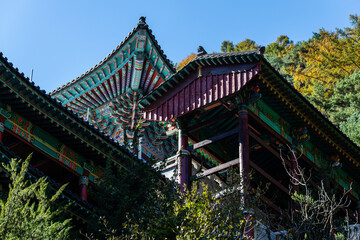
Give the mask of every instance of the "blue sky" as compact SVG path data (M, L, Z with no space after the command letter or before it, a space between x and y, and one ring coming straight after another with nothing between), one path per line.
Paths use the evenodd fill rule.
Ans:
M236 43L249 37L260 45L266 45L276 40L279 35L284 34L289 36L294 42L306 40L320 28L332 30L349 26L349 14L360 13L360 0L312 0L292 1L268 0L248 1L239 0L235 1L171 0L164 1L150 0L125 1L65 0L0 0L1 11L0 32L0 51L17 67L28 77L34 68L34 82L48 92L74 79L95 65L110 53L136 25L140 16L146 16L148 24L168 58L174 62L178 62L197 49L200 44L209 52L219 52L222 40L229 40Z

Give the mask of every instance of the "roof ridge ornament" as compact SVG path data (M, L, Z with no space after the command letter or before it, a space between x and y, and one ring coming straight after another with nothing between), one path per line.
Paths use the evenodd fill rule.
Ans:
M258 49L260 55L263 55L265 51L265 47L263 46Z
M138 26L142 27L146 27L147 26L146 21L146 17L145 16L141 16L139 19L139 21Z
M206 50L201 46L200 47L199 45L198 50L197 56L201 56L207 54Z

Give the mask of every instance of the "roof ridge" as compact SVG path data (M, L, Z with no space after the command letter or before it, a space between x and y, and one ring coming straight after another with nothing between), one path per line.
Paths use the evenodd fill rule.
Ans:
M218 57L235 56L251 54L254 54L263 55L265 51L265 47L261 47L253 50L250 50L238 52L223 52L215 53L217 52L211 53L199 54L191 61L194 61L198 59L202 59L212 57ZM206 52L205 49L204 51Z
M163 58L165 62L170 68L173 72L177 72L176 71L174 67L163 51L152 33L152 31L149 27L146 22L146 17L142 16L141 16L138 23L136 27L132 29L132 31L128 33L128 35L113 49L111 53L107 55L104 59L99 62L93 67L88 70L87 71L76 78L52 91L48 94L53 95L54 95L58 93L64 89L71 86L75 84L98 69L101 65L113 57L135 34L139 29L145 29L159 52L159 53Z

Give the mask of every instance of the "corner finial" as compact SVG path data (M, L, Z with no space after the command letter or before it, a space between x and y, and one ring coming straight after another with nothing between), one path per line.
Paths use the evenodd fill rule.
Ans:
M141 26L146 26L146 17L142 16L139 18L139 22L138 25Z
M200 47L199 45L198 50L197 56L201 56L207 54L206 50L201 46Z
M260 55L263 55L265 51L265 47L263 46L261 47L260 47L259 51Z

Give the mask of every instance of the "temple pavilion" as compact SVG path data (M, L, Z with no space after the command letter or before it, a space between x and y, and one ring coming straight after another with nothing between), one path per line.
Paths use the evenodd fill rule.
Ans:
M167 161L164 173L168 176L175 174L180 185L190 185L194 179L204 180L216 188L220 188L228 176L229 168L237 168L241 174L255 173L250 183L271 182L270 189L260 198L277 214L291 209L290 193L295 189L284 166L293 171L299 166L311 170L313 178L311 184L316 185L318 176L325 172L333 172L331 182L332 186L339 191L348 191L347 195L351 202L349 207L350 215L356 222L360 204L360 148L338 129L282 77L269 63L264 56L264 48L251 51L231 53L208 53L200 46L196 57L177 72L162 50L142 16L137 26L108 56L81 76L48 94L36 86L8 61L4 56L0 55L0 156L2 161L7 161L12 157L25 158L30 152L34 153L30 169L30 178L48 176L53 187L57 188L62 184L69 182L69 186L62 196L63 203L74 202L69 212L79 221L86 222L86 216L95 213L87 192L88 184L97 184L101 179L105 160L109 160L126 171L134 164L140 165L152 158ZM7 175L2 168L0 188L7 182ZM295 152L294 156L284 157L290 152Z

